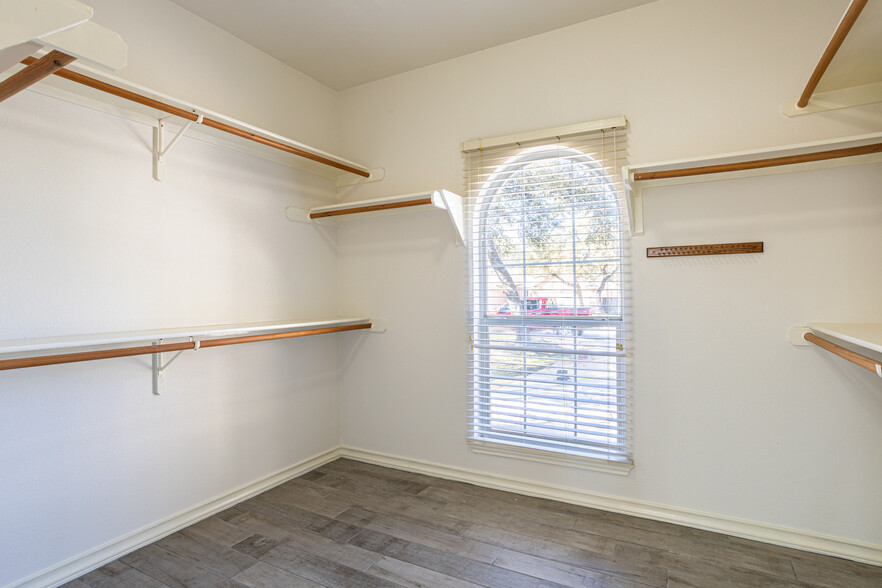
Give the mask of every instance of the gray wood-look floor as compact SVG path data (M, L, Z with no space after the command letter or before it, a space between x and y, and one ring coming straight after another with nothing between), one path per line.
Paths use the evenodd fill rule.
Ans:
M160 587L382 587L393 586L450 588L488 586L501 588L571 586L630 588L661 587L785 587L882 588L882 568L679 526L503 492L341 459L282 485L136 551L64 585L68 588Z

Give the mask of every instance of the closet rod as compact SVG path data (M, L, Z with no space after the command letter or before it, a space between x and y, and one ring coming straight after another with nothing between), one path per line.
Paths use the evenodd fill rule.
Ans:
M197 121L199 115L191 112L136 93L79 73L64 69L52 72L57 76L118 97L174 115L190 121ZM370 172L365 171L331 159L270 139L242 130L230 125L207 117L203 117L202 124L209 127L283 151L366 178L370 176ZM28 66L36 62L36 58L29 57L21 62Z
M882 142L867 145L803 154L725 164L657 171L653 172L636 172L633 177L635 181L676 178L699 175L749 170L818 161L863 155L882 152Z
M803 336L805 340L872 372L882 376L882 365L870 358L852 351L819 337L812 333L807 333Z
M805 108L825 72L868 1L869 0L853 0L839 24L813 72L797 103L797 108Z
M5 100L64 67L75 60L76 58L60 51L53 50L38 60L31 58L32 60L25 69L15 73L0 83L0 102Z
M103 359L197 349L197 342L193 341L173 343L123 348L117 348L94 351L14 359L0 360L0 370L16 369ZM198 342L198 348L203 348L290 338L372 328L371 323L340 326L256 335L252 335L203 340Z
M312 219L337 216L384 210L408 207L414 206L431 205L433 201L431 197L421 199L363 206L331 211L312 213L308 216Z

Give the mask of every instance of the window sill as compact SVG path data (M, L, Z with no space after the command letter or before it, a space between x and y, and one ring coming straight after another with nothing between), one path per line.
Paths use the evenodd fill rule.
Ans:
M523 460L601 472L624 476L628 475L633 468L633 463L629 461L625 462L618 462L588 457L562 454L552 452L474 440L469 439L467 442L473 452L482 454L513 458Z

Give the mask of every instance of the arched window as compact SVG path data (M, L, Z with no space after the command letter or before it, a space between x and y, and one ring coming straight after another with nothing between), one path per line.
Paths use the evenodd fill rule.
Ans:
M509 454L626 472L630 467L628 408L628 221L623 209L619 168L624 162L624 139L597 133L585 137L504 148L495 152L483 151L469 156L471 255L471 328L473 341L469 441L475 451Z

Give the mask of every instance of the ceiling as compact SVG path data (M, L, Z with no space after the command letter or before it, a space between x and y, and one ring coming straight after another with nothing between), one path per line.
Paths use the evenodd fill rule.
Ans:
M651 2L656 0L247 0L171 0L176 4L333 89L341 90L396 74Z

